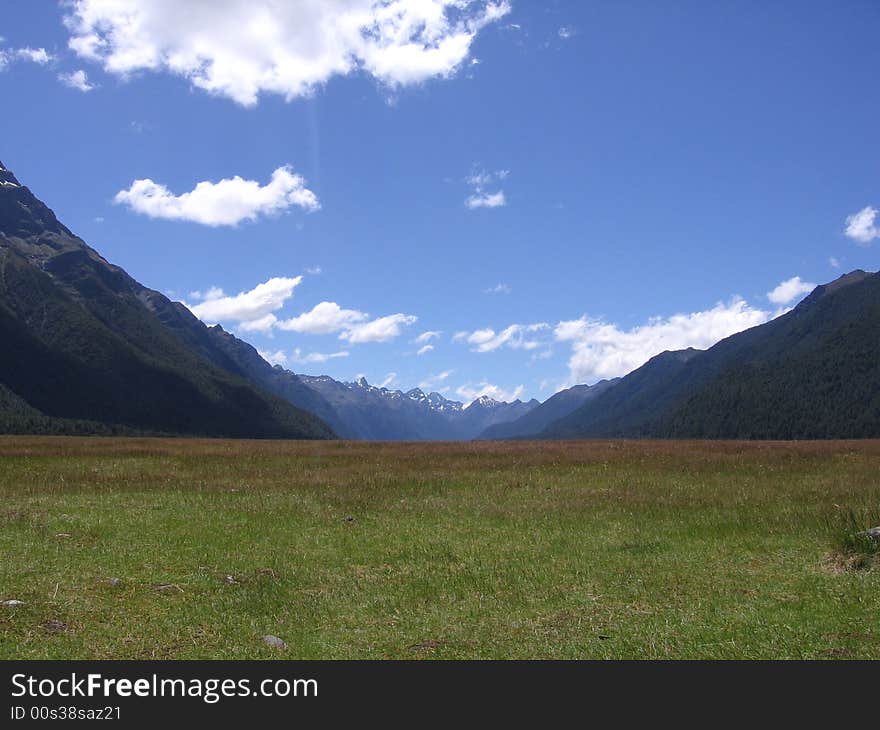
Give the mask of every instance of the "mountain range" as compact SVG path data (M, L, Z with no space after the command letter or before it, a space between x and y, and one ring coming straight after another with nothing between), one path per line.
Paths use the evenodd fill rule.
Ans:
M564 389L545 401L501 403L484 396L466 405L417 388L405 392L371 385L364 379L344 383L325 376L300 375L266 362L252 346L217 325L205 326L186 306L144 286L106 260L57 220L53 212L0 163L0 433L117 434L159 434L228 437L396 440L645 437L676 438L859 438L880 436L880 274L857 270L816 289L792 310L767 323L728 337L705 351L691 349L661 353L625 377Z
M771 439L865 438L880 436L880 274L857 270L817 288L793 309L771 321L726 338L705 351L689 350L662 353L625 377L612 388L544 429L542 438L629 437Z
M342 383L326 376L315 377L300 375L301 380L327 400L346 426L339 434L354 438L376 440L467 440L474 439L490 426L518 418L539 405L538 400L502 402L483 396L466 405L448 399L436 392L425 394L419 387L405 392L371 385L363 378L351 383Z
M56 216L0 163L0 340L4 354L0 360L0 430L7 432L81 433L158 433L237 437L332 438L333 430L317 417L254 385L242 368L217 345L215 334L183 306L138 283L121 269L109 263L57 220Z
M370 386L365 380L344 384L326 377L300 376L265 361L252 346L217 326L207 327L184 306L144 286L107 261L58 221L54 214L0 162L0 337L5 355L0 359L0 433L153 433L235 437L396 439L472 439L489 425L516 418L537 405L538 401L503 403L483 397L467 405L416 389L405 393Z

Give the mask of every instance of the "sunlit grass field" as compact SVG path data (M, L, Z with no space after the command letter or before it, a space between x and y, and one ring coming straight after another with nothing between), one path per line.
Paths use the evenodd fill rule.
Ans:
M576 442L427 444L0 437L0 600L24 602L0 608L0 658L880 658L880 568L856 564L838 551L840 513L864 514L865 528L880 504L880 442L769 443L709 442ZM286 647L267 646L264 635L281 637Z

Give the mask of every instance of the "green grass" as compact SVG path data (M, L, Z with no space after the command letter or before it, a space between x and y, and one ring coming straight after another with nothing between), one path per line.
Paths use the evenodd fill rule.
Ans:
M880 504L880 442L766 443L702 442L611 442L432 444L382 444L0 437L0 598L25 601L21 607L0 607L0 658L880 658L880 569L848 563L836 514L877 515ZM264 633L282 637L288 649L274 649L261 642Z

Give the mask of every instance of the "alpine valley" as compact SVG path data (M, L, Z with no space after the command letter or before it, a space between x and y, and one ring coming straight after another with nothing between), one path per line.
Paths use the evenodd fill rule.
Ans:
M286 439L441 440L620 437L794 439L880 437L880 275L857 270L817 289L792 310L767 323L728 337L709 349L661 353L626 377L574 386L545 400L499 402L485 396L466 404L415 388L406 392L371 385L364 379L345 383L326 376L299 375L265 361L254 347L218 326L207 327L182 304L144 286L106 260L57 220L54 213L0 164L0 433L83 434L155 434Z
M467 405L416 389L405 393L372 386L363 380L344 384L327 377L300 376L265 361L252 346L217 326L207 327L183 305L143 286L106 260L57 220L53 212L0 163L0 340L4 345L0 364L0 433L117 434L163 434L268 438L343 438L381 440L470 440L490 426L519 418L538 405L538 401L505 403L482 397Z

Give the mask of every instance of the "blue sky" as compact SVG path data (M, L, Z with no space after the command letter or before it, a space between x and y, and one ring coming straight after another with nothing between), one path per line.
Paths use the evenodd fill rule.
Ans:
M334 0L309 6L301 3L84 0L74 3L3 3L0 9L1 160L87 242L145 284L184 301L208 323L219 322L295 372L430 389L464 401L481 394L545 398L564 385L624 374L664 348L703 347L785 310L810 288L855 268L877 269L880 152L877 143L880 6L873 2L455 2L448 0Z

